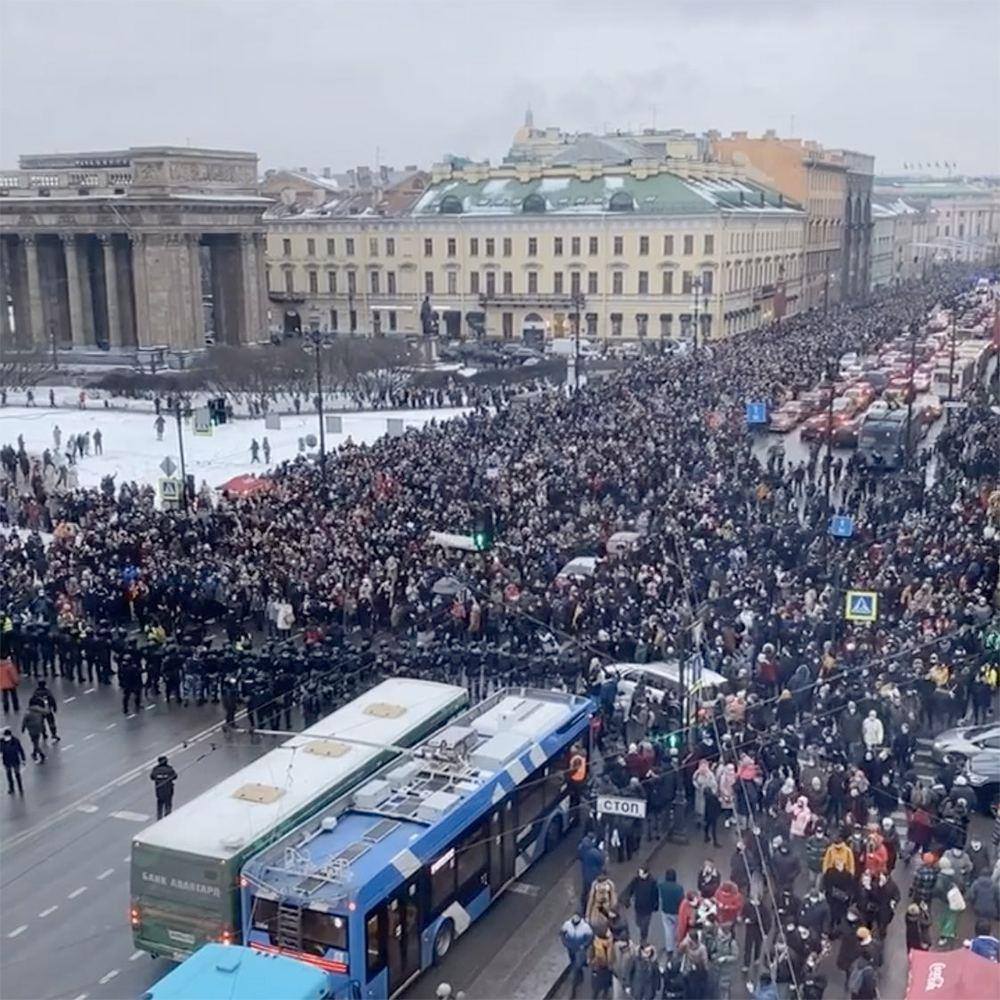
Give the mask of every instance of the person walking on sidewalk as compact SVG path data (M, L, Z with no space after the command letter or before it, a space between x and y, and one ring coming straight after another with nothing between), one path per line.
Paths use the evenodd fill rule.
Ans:
M585 913L592 884L604 870L606 862L606 858L602 849L598 846L595 836L592 832L587 832L580 841L577 854L581 867L581 902L580 909Z
M649 929L653 913L659 909L659 888L655 880L644 866L640 866L636 874L627 885L622 898L623 906L633 905L640 938L640 948L648 943Z
M13 660L8 657L3 657L0 661L0 691L2 691L2 706L4 715L12 710L16 713L20 712L19 700L17 690L20 680L20 672Z
M42 735L45 739L45 725L47 725L52 739L56 742L61 741L56 728L55 715L57 708L55 698L47 687L47 681L43 679L38 681L37 687L29 700L29 708L36 707L41 713L43 720L43 730Z
M156 766L151 771L150 778L154 783L158 821L171 813L174 790L174 785L178 776L176 771L169 763L167 755L160 755Z
M684 897L684 888L678 883L675 870L671 868L665 871L664 878L658 884L659 897L658 908L664 931L665 943L664 947L668 958L676 951L677 939L678 908Z
M36 704L31 704L23 719L21 728L22 732L27 732L32 744L32 760L40 764L45 762L46 756L41 747L41 740L44 734L45 724L45 716L43 710Z
M592 928L577 911L563 924L560 933L561 941L567 952L571 973L571 984L570 999L575 998L577 990L582 982L585 967L587 963L588 952L594 936Z
M23 746L18 738L14 736L10 728L5 728L0 739L0 754L6 775L8 787L8 794L14 794L16 784L18 793L23 796L23 785L21 775L21 768L26 761L26 757Z

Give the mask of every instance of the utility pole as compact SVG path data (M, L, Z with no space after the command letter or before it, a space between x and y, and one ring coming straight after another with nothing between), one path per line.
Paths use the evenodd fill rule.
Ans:
M919 327L918 321L913 321L910 325L910 352L906 430L905 453L904 467L909 470L911 465L913 440L912 431L913 408L915 391L914 380L917 335Z
M951 326L950 351L949 364L949 381L947 401L951 403L954 397L954 375L956 355L957 319L958 303L953 301L952 305ZM949 406L947 410L946 423L951 423L951 418L952 408Z
M55 321L50 319L49 324L50 344L54 369L57 370L59 365L58 358L58 351Z
M324 399L321 358L321 349L329 344L322 332L317 330L309 330L302 333L304 350L313 352L315 356L316 406L319 422L319 446L320 454L319 459L321 479L325 484L326 478L326 455Z
M829 254L824 255L824 285L823 314L825 319L828 315L829 297L829 283L830 279L829 262Z
M574 394L579 393L580 363L580 328L581 324L580 305L580 294L575 292L572 298L574 309Z
M175 398L174 413L176 421L178 438L181 476L182 482L181 499L182 497L182 508L187 512L189 502L187 484L186 467L184 446L182 416L181 407L182 401L180 395Z
M825 498L824 508L825 512L825 523L829 525L830 515L832 478L833 418L834 379L834 365L833 356L828 357L827 368L827 379L829 383L829 396L827 408L826 441Z
M693 351L695 366L696 388L700 388L700 360L699 337L699 301L702 282L701 277L696 277L692 283L694 295L693 324Z

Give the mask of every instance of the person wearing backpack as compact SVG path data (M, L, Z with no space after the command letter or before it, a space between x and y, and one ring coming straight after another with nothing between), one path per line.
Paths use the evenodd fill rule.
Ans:
M874 967L866 956L862 953L852 964L848 977L848 989L851 1000L876 1000L878 994L877 987L877 975Z
M966 902L950 859L946 854L939 862L939 872L934 894L945 904L940 919L938 947L951 947L956 936L959 917L966 908Z

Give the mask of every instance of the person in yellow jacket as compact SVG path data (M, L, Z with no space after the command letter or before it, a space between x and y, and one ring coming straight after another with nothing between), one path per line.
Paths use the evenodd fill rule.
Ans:
M842 836L838 834L825 852L822 865L822 871L824 875L829 869L833 868L838 860L842 862L844 870L848 871L851 875L855 875L855 860L853 851L844 841Z
M603 935L594 937L591 943L589 953L589 963L591 970L591 976L592 994L595 999L602 998L607 1000L611 990L612 982L612 966L614 959L614 937L609 926Z

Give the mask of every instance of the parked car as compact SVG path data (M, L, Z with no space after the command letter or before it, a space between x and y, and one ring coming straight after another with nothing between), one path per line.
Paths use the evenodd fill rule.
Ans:
M976 792L980 806L985 813L993 813L1000 802L1000 753L995 748L972 755L967 761L965 774L969 784Z
M1000 721L983 725L958 727L944 731L934 739L931 750L932 758L939 763L944 763L949 757L956 755L966 758L985 751L1000 751Z

